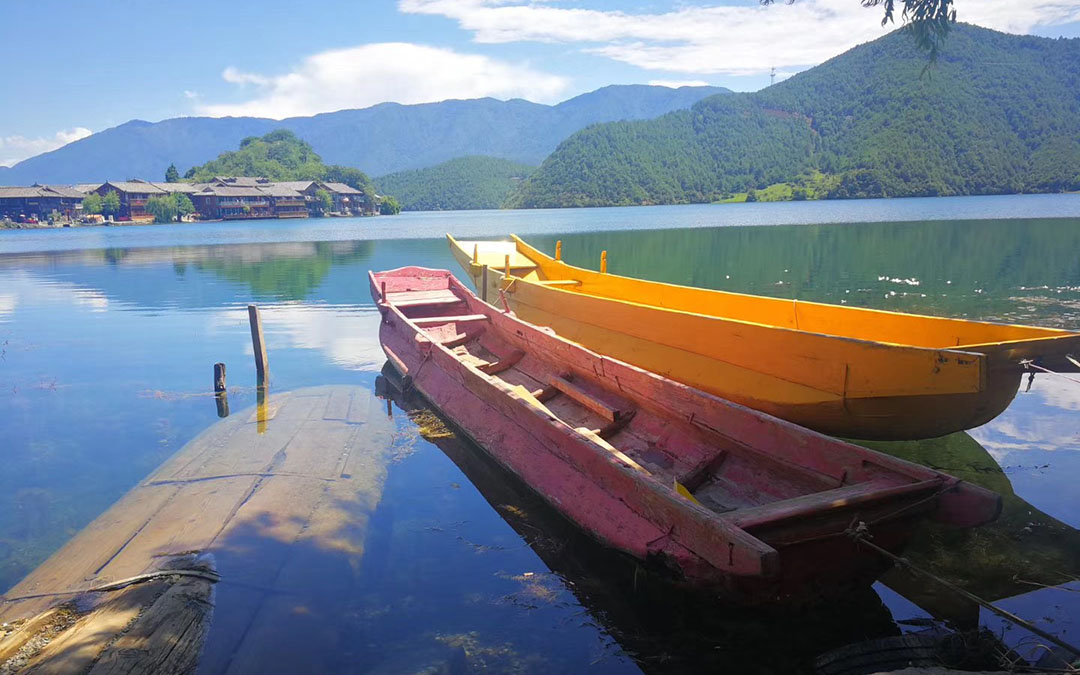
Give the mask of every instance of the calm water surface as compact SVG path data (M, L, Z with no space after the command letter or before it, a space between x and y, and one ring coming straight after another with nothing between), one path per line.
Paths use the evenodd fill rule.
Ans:
M254 300L263 308L274 391L331 383L374 385L384 359L377 341L378 315L368 296L366 272L410 264L456 269L441 233L497 237L514 230L549 252L560 238L567 261L594 268L607 249L611 272L726 290L930 314L1028 323L1080 330L1080 196L1059 195L550 211L410 214L389 218L0 232L0 588L8 588L218 417L209 390L213 362L227 362L233 410L254 404L254 373L245 307ZM840 644L912 630L909 620L932 616L959 626L988 625L1025 649L1032 640L914 579L893 572L871 592L838 602L829 613L740 611L714 598L657 589L622 559L594 546L462 440L427 443L401 409L423 404L402 400L393 409L403 450L392 466L362 563L366 581L354 604L366 636L358 662L393 668L431 644L462 645L473 667L522 672L661 672L739 663L748 672L793 672L807 668L815 655ZM921 530L909 553L914 560L1075 642L1080 596L1066 584L1080 576L1080 398L1080 384L1041 374L999 419L971 432L920 443L876 444L877 448L955 473L1005 494L1006 512L997 524L975 531Z

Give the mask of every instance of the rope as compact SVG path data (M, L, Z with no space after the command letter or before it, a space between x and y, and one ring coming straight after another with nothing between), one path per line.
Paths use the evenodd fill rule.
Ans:
M212 571L195 569L185 570L163 570L142 574L97 586L87 588L12 597L0 596L4 601L11 602L48 597L76 595L86 593L109 592L119 590L139 583L172 576L181 576L198 578L206 580L212 583L218 583L221 579L220 575Z
M891 519L904 512L931 501L938 499L941 495L958 487L961 481L957 481L938 490L925 498L906 505L896 510L879 517L869 523L871 525L875 525L884 520Z
M407 373L402 379L402 394L412 389L415 379L419 374L423 367L432 355L432 349L429 349L424 355L419 365L414 373Z
M1043 372L1061 377L1076 384L1080 384L1080 380L1075 379L1066 375L1035 364L1032 360L1027 359L1019 361L1021 365L1028 369L1036 369ZM1072 361L1071 357L1069 360Z
M1008 611L997 607L985 600L934 574L915 565L906 559L896 555L870 541L872 536L866 523L860 521L857 525L853 524L845 531L856 543L864 546L888 558L898 565L938 583L947 589L952 591L1007 620L1024 628L1032 633L1065 649L1075 656L1080 656L1080 649L1054 635L1039 628L1031 623Z

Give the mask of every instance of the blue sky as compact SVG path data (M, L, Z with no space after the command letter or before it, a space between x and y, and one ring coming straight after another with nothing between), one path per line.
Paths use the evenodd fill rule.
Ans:
M613 83L713 84L752 91L768 84L772 66L784 77L881 35L880 9L862 9L859 0L801 0L762 7L754 0L419 0L327 0L311 4L287 0L184 2L0 0L0 60L5 66L5 86L0 112L0 164L9 164L134 118L154 121L184 115L254 115L279 118L369 105L388 100L408 103L487 96L553 103ZM1070 37L1080 35L1080 0L954 0L960 19L1008 32Z

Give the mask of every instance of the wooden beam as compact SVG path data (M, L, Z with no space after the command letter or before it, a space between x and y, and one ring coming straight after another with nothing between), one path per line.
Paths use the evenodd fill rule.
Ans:
M442 346L451 349L460 346L480 337L485 332L485 328L471 333L466 333L460 334L455 337L445 341L441 342Z
M636 413L635 409L628 411L616 411L617 418L596 432L600 437L606 440L620 432L634 417Z
M619 416L619 411L609 406L582 389L571 383L561 376L553 375L549 380L549 384L557 390L610 422L616 421Z
M487 314L473 314L471 315L459 315L443 316L421 317L411 319L416 325L423 325L472 322L477 321L486 321L490 319Z
M265 380L268 367L268 359L264 335L259 311L256 305L252 304L248 306L248 312L257 376L259 380Z
M478 366L478 369L486 374L491 375L497 374L505 371L513 367L526 355L524 351L519 350L501 358L497 361Z

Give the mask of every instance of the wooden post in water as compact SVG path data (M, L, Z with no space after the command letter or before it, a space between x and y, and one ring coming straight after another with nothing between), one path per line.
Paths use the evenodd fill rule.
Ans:
M268 360L263 329L260 316L259 311L256 305L253 304L248 306L248 312L257 376L259 380L265 380L268 370Z
M557 240L555 248L555 260L561 261L562 257L562 240Z
M226 368L225 363L214 363L214 391L219 394L226 392Z
M601 254L600 271L602 273L607 273L607 251L603 250Z
M266 382L261 376L257 378L257 406L256 410L257 432L260 435L265 433L268 419L267 392Z
M488 288L488 266L489 265L485 264L482 269L482 277L481 286L480 290L481 298L484 302L487 302Z
M226 375L226 370L225 363L214 363L214 382L215 400L217 411L219 418L224 418L229 416L229 408L227 396Z

